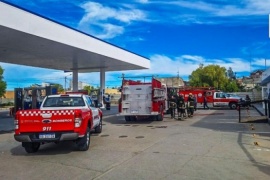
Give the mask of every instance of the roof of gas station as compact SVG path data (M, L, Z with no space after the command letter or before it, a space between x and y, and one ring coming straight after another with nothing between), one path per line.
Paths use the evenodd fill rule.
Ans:
M146 69L150 68L150 61L146 58L113 45L105 42L92 36L50 20L44 17L40 16L6 3L0 2L0 62L46 68L51 69L71 71L76 69L80 72L99 72L101 68L105 68L105 71L116 71L131 70Z

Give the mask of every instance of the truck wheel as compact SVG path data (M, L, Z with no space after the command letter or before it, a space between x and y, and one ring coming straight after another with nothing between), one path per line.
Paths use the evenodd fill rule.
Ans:
M88 126L87 129L85 133L85 136L79 139L78 138L77 145L79 150L82 151L87 151L89 149L90 143L90 129Z
M129 116L125 116L125 120L128 122L129 121L131 121L131 117Z
M101 133L102 131L102 118L101 118L98 126L96 127L95 128L95 133Z
M135 116L130 116L130 121L137 121L137 117Z
M163 117L160 113L158 116L157 114L157 121L163 121Z
M237 108L237 104L233 102L234 103L230 103L229 105L230 109L236 109Z
M22 145L25 149L26 152L29 153L33 153L37 152L40 146L40 143L34 142L23 142Z
M164 113L162 105L160 108L160 114L157 115L157 121L163 121Z

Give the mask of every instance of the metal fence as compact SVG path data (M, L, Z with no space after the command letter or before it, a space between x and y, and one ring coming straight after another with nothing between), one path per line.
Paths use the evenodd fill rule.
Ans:
M270 117L270 100L258 100L256 101L251 101L250 105L245 104L245 102L239 102L237 106L237 108L239 116L239 123L251 122L256 123L264 123L268 122L268 118Z
M243 99L245 99L246 95L250 95L248 96L250 97L252 101L256 101L264 99L262 96L262 92L260 91L254 91L250 92L235 92L235 94L239 96Z

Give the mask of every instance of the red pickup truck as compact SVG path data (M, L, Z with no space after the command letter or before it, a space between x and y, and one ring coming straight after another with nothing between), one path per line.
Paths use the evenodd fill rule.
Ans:
M89 149L90 141L90 133L93 129L97 133L101 133L102 129L102 111L98 108L95 107L94 103L89 96L81 94L67 94L63 95L50 95L45 98L42 103L40 109L23 110L16 113L15 120L15 132L14 137L16 141L22 142L22 145L28 153L32 153L37 152L41 144L50 142L71 141L76 142L78 149L82 151L85 151Z

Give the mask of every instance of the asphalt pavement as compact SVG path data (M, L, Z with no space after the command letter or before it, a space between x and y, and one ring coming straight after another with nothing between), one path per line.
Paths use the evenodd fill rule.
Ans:
M237 179L254 180L268 180L270 176L270 127L268 123L257 123L253 122L243 123L238 123L238 112L235 110L223 109L219 108L215 109L207 110L200 109L196 111L194 117L181 120L171 119L169 115L165 115L164 121L155 121L140 119L133 122L126 122L123 117L113 115L117 112L117 107L113 107L112 110L104 110L103 127L102 133L92 135L90 149L84 152L74 150L73 142L65 142L58 144L53 143L42 145L39 151L33 154L27 154L22 147L20 143L15 141L12 133L4 133L0 135L0 179L61 179L65 180L70 179L100 179L121 180L132 179L136 180L141 179L150 180L154 179L171 180L180 179L203 180L233 180ZM255 109L251 109L250 112L252 118L260 115ZM243 110L243 118L249 118ZM6 118L0 118L1 121Z

